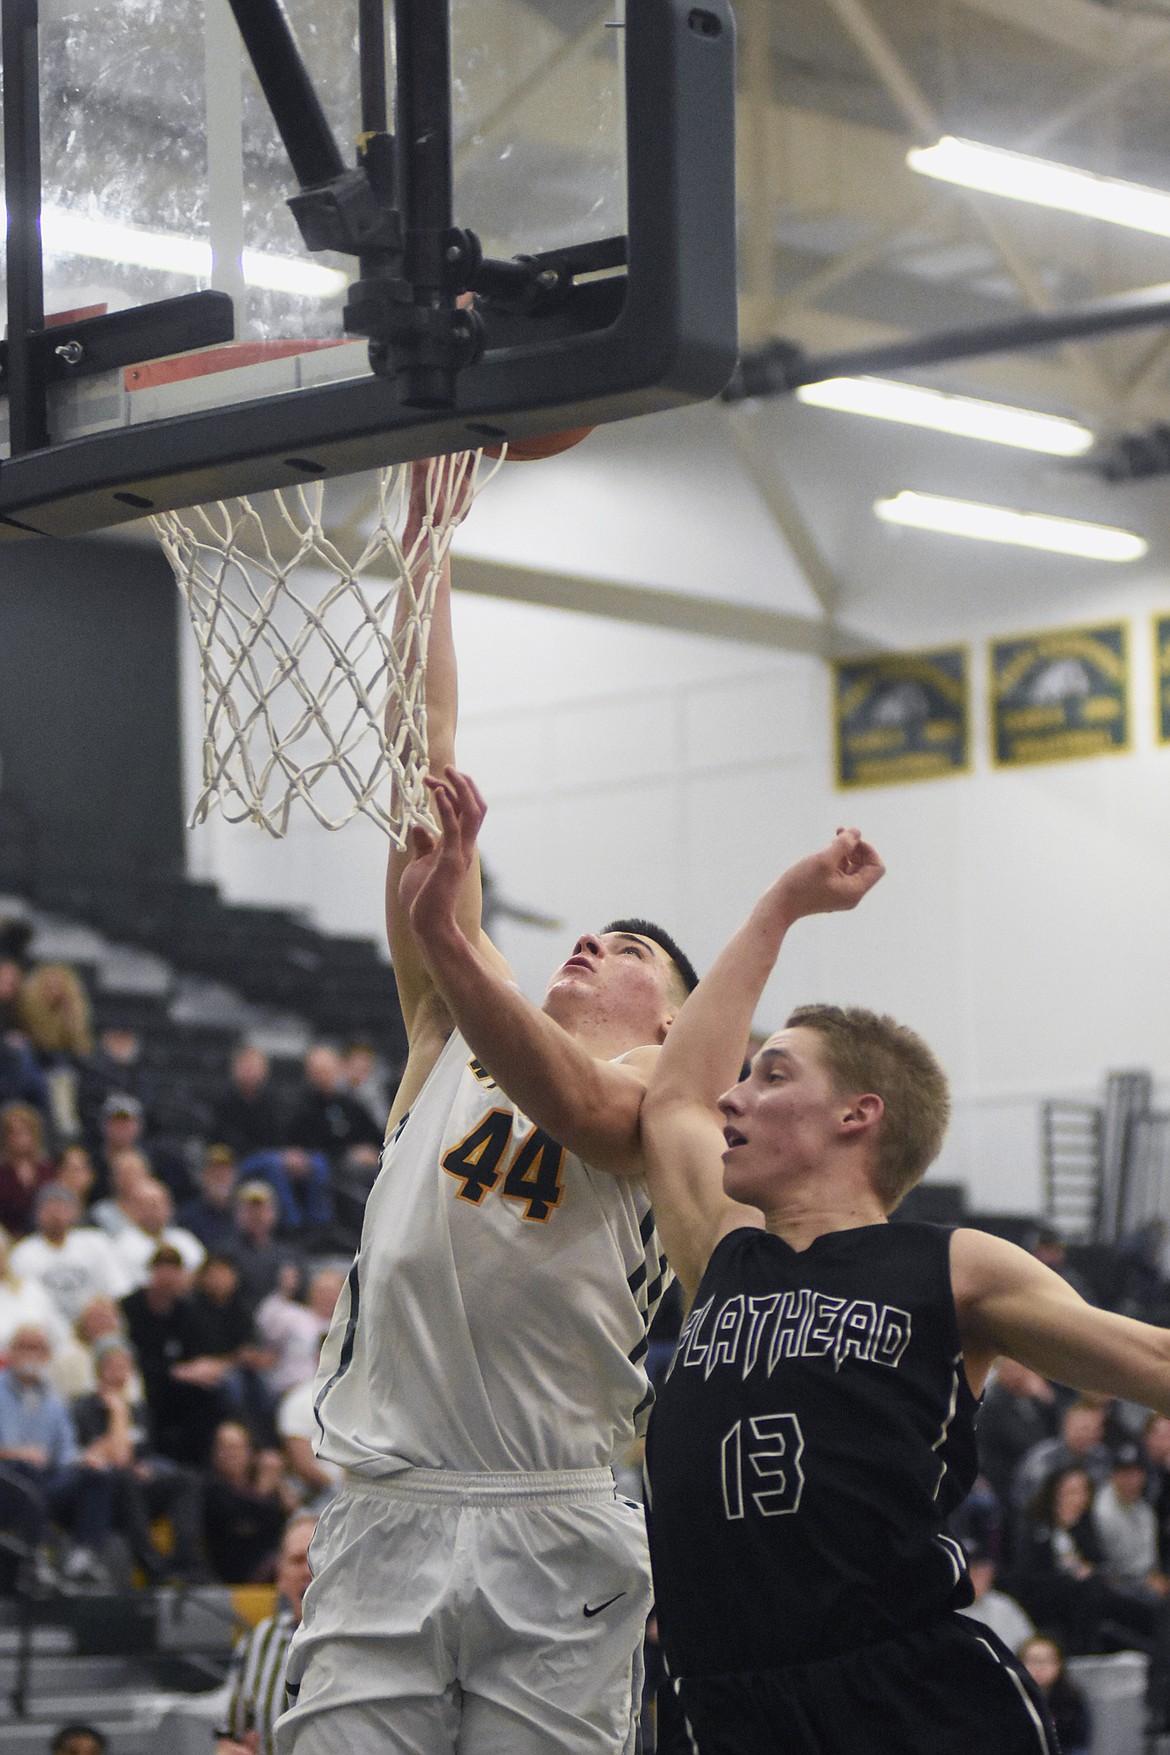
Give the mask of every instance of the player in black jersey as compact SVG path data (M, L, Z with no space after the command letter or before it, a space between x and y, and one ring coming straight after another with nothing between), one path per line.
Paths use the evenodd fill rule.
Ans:
M1005 1353L1062 1382L1170 1411L1170 1333L1089 1306L1060 1278L1014 1245L975 1231L887 1223L888 1214L939 1152L949 1108L945 1077L924 1042L892 1020L853 1008L803 1007L738 1076L753 1014L789 926L805 915L854 907L883 873L879 858L855 831L842 831L828 850L794 865L765 895L671 1026L642 1108L642 1132L659 1230L691 1305L678 1350L652 1416L648 1458L652 1547L661 1645L698 1755L1044 1755L1058 1747L1040 1695L1022 1667L988 1630L960 1613L973 1599L962 1552L944 1522L974 1480L976 1401L995 1356Z

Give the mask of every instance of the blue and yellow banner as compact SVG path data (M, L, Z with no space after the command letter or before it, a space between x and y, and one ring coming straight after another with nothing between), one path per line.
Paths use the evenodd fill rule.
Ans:
M1157 735L1160 742L1170 744L1170 615L1155 618L1154 633Z
M994 642L990 648L993 757L999 767L1074 759L1127 750L1130 738L1128 631L1126 623L1053 630Z
M965 647L949 647L938 651L883 655L835 663L834 710L837 785L842 788L901 783L966 772L969 765L969 700L968 655Z

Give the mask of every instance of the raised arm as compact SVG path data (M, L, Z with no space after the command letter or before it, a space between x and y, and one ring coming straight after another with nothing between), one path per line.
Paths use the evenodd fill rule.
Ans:
M487 808L471 780L450 768L441 782L430 782L441 829L437 837L419 828L411 833L411 859L403 876L400 897L437 992L480 1062L528 1118L592 1167L620 1175L641 1173L639 1114L648 1071L658 1052L656 1046L632 1050L620 1063L596 1059L559 1024L529 1002L479 943L473 942L459 921L457 907L468 869L477 861L477 835Z
M389 859L386 888L387 937L413 1065L409 1067L395 1109L409 1104L452 1027L399 901L399 885L410 856L392 848ZM440 776L454 760L458 704L457 670L451 619L450 561L445 555L436 589L426 656L425 696L427 720L429 772ZM459 524L471 499L468 483L473 460L467 453L449 458L441 475L428 490L428 464L424 460L411 465L409 506L401 545L413 578L420 579L429 561L431 532L448 496L456 502L452 523ZM500 957L481 932L482 897L478 859L466 871L455 906L459 926L490 960ZM404 626L411 601L404 586L396 618L396 632ZM387 706L386 735L392 739L398 727L394 701Z
M758 1213L728 1198L722 1187L723 1122L717 1099L739 1079L755 1012L790 925L806 915L852 909L880 877L884 869L874 850L853 829L840 831L828 848L793 865L764 894L675 1018L655 1067L643 1106L642 1131L646 1166L657 1222L668 1256L688 1296L693 1297L714 1246L728 1230L761 1221Z
M1022 1249L1002 1239L972 1229L955 1231L951 1247L952 1284L968 1373L977 1389L996 1355L1004 1354L1071 1388L1122 1397L1170 1416L1170 1332L1090 1305L1059 1276Z

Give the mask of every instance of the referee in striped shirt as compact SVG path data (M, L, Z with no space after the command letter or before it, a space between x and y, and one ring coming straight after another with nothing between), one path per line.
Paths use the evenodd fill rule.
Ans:
M291 1518L282 1536L276 1580L281 1602L275 1614L262 1621L239 1641L234 1651L229 1678L231 1693L224 1726L217 1735L216 1755L275 1755L274 1726L284 1709L286 1661L291 1638L301 1619L303 1598L311 1578L307 1552L317 1522L314 1514L298 1513Z

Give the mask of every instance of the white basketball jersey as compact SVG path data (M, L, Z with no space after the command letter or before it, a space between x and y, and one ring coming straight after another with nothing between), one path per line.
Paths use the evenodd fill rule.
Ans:
M388 1142L366 1208L361 1243L323 1349L316 1396L320 1456L362 1476L377 1477L411 1466L473 1472L565 1470L606 1466L622 1454L642 1427L652 1398L644 1368L648 1329L668 1276L643 1182L591 1170L518 1112L456 1034L448 1041L419 1097Z

